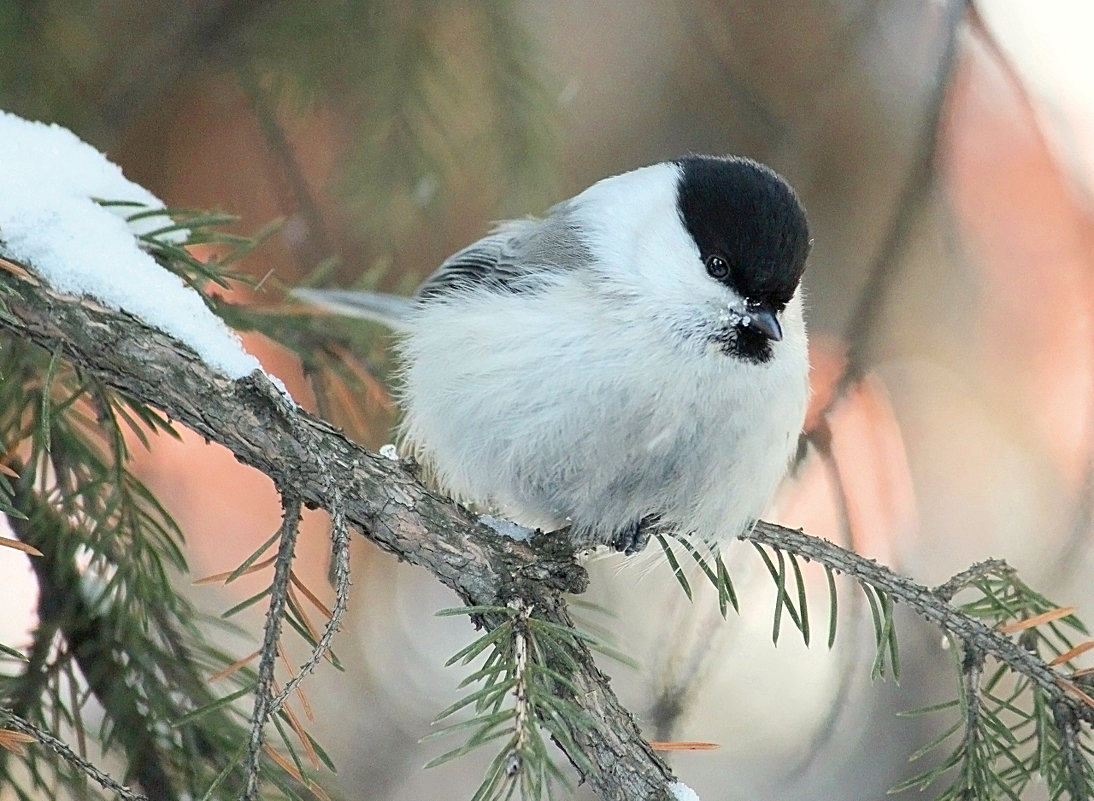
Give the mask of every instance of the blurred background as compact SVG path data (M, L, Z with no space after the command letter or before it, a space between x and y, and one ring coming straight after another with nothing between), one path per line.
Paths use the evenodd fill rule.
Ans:
M1094 10L1087 1L737 0L487 0L235 0L3 0L0 4L0 109L72 128L172 206L215 208L239 214L241 233L282 218L279 232L243 266L264 284L239 300L277 308L283 287L307 280L408 292L448 254L485 233L494 220L541 211L601 177L690 152L736 153L764 160L786 176L805 200L815 241L806 280L812 345L814 442L782 490L770 517L850 546L930 586L987 556L1006 558L1034 588L1094 620L1090 513L1094 482L1094 122ZM743 612L722 622L711 596L688 602L665 567L643 575L615 557L596 558L589 598L611 612L581 612L590 624L606 627L639 668L602 664L651 739L717 741L721 749L672 756L677 773L705 799L874 799L917 769L906 761L941 721L895 713L953 697L953 671L941 634L909 616L900 616L901 682L871 683L872 630L861 594L842 586L839 634L831 651L785 630L778 648L771 645L772 584L750 547L729 551ZM462 671L441 665L473 635L465 620L432 615L457 600L422 571L400 565L359 538L354 543L353 610L337 647L347 672L326 671L309 683L315 734L340 767L330 784L347 798L410 801L471 797L490 752L423 772L420 765L456 742L419 743L434 715L454 700ZM141 471L187 531L196 576L231 569L276 529L281 509L270 483L195 436L140 452ZM381 332L365 331L355 345L368 393L321 403L322 411L371 448L387 443L396 412L382 391L387 364ZM5 579L13 589L2 641L16 645L36 592L28 571L5 553ZM305 372L287 352L252 335L246 342L301 400L319 404ZM297 561L310 586L328 595L326 523L313 516ZM237 590L193 589L206 609L226 609L257 586L241 582ZM823 620L828 596L823 574L808 574L817 591L814 616Z

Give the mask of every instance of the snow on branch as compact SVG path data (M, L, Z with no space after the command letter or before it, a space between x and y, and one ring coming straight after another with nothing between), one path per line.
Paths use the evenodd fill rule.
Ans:
M259 370L237 381L225 377L170 336L132 316L47 287L22 265L13 264L0 246L0 290L7 313L0 316L0 325L52 352L59 352L79 367L231 450L241 462L255 467L310 506L332 510L332 499L343 499L345 519L383 549L426 569L470 604L489 606L520 598L544 620L572 627L561 593L584 591L588 576L561 539L540 538L525 544L498 535L465 509L425 488L403 465L370 452L346 439L339 431L296 406ZM571 678L578 689L574 699L596 724L575 734L575 742L597 771L585 777L602 798L663 799L673 776L643 740L629 712L621 706L587 649L577 653L578 672Z
M472 607L510 607L557 627L574 627L562 594L584 592L589 578L564 537L535 536L522 541L499 535L464 508L424 487L406 464L365 451L327 423L299 408L240 346L238 340L182 279L161 267L139 244L158 234L178 243L181 229L167 219L158 200L128 180L102 156L67 132L0 114L0 327L68 360L78 368L229 449L242 462L268 475L283 495L290 523L301 505L324 508L400 559L425 568ZM1010 638L1008 630L985 625L950 602L967 578L931 590L855 554L801 532L761 523L743 539L821 563L901 602L960 641L979 658L986 654L1027 679L1049 700L1060 730L1072 788L1085 789L1090 776L1075 734L1094 722L1094 703L1055 662L1047 663ZM618 701L585 644L574 637L569 699L591 723L575 729L561 745L601 799L694 799L694 792L679 782L643 738L630 713ZM288 689L256 705L257 729ZM111 206L102 200L119 200L158 212L131 220L132 206ZM490 628L503 624L499 617L481 613L475 622ZM276 639L277 619L268 624Z
M29 265L50 287L67 294L92 298L113 309L129 312L190 346L203 359L234 379L261 368L256 358L244 351L237 336L207 308L200 295L188 288L180 278L162 267L140 247L139 235L178 245L187 239L189 231L174 224L162 202L144 188L126 179L118 166L63 127L33 122L0 110L0 247L7 258Z

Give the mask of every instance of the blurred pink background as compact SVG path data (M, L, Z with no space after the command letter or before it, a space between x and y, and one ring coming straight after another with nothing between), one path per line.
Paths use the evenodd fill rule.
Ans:
M812 339L813 429L827 407L832 460L812 450L777 498L771 518L847 545L932 586L982 558L1004 557L1036 588L1094 620L1090 507L1094 477L1094 52L1088 47L1094 12L1084 2L977 2L957 32L956 61L946 88L931 182L897 254L884 266L890 277L866 351L865 376L834 402L832 392L847 362L847 331L929 126L929 99L941 67L946 33L944 6L934 3L546 2L518 3L536 63L558 109L554 149L557 184L532 213L606 175L691 151L737 152L769 162L796 185L810 214L816 244L806 278ZM638 671L604 664L651 738L717 741L719 751L678 754L672 764L703 799L877 798L910 771L905 758L931 736L931 720L897 718L894 713L948 698L952 677L939 632L901 615L902 682L871 685L872 633L858 594L845 585L837 646L804 648L788 626L777 649L770 644L772 585L749 547L729 549L743 612L722 623L709 593L689 604L664 568L644 577L613 556L593 560L590 600L614 609L615 619L596 618L642 666ZM323 672L309 684L316 735L336 760L346 797L403 800L469 797L488 753L423 773L419 767L450 743L418 744L433 715L452 701L461 673L442 662L473 635L465 620L432 616L457 601L426 575L354 540L354 610L337 649L349 670ZM126 172L173 205L233 209L251 226L289 214L282 237L249 260L248 270L292 282L300 273L293 240L303 222L287 202L258 120L230 77L220 76L126 122L107 150ZM270 482L189 433L139 453L140 470L187 531L195 577L231 569L276 529L281 509ZM390 243L353 246L341 277L384 261L387 286L407 289L450 252L484 233L497 213L495 191L466 155L445 165L449 201L422 227L393 232ZM303 172L318 197L334 242L353 242L353 215L340 207L334 188L348 137L335 108L281 119ZM33 605L33 585L19 555L2 551L0 565L12 597L0 637L14 645ZM308 516L296 566L310 587L328 599L325 520ZM302 402L312 398L293 358L268 342L249 336L247 344ZM371 399L362 401L368 420L350 431L373 448L385 443L393 411ZM456 63L469 47L456 6L432 33ZM225 608L264 580L256 576L226 590L195 588L193 594L207 609ZM828 591L818 572L814 616L823 621ZM664 712L679 691L679 715Z

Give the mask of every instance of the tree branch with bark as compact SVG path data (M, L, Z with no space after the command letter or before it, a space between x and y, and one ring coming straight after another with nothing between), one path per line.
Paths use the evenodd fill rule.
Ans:
M52 290L34 274L33 267L2 259L0 265L1 328L10 338L29 341L104 385L152 407L231 451L239 461L269 475L286 501L282 535L293 530L300 504L327 509L332 515L341 609L349 580L343 540L348 525L397 558L424 568L474 609L517 609L529 620L573 631L565 595L584 592L589 578L563 537L532 536L525 541L502 536L469 511L423 486L407 464L369 452L297 405L261 372L231 381L208 366L185 345L130 314ZM1056 659L1045 659L1027 636L1070 617L1045 600L1037 617L1034 592L1015 595L1015 577L997 561L970 569L939 588L930 589L832 543L794 530L762 522L741 538L781 554L822 564L828 571L852 578L884 605L902 604L945 632L968 658L962 669L973 696L994 697L982 681L986 657L1025 683L1051 718L1060 765L1058 787L1072 798L1086 798L1091 784L1090 737L1094 704L1084 688L1089 677L1073 667L1066 646L1055 647ZM633 715L619 701L583 639L573 637L565 665L552 666L566 677L554 687L590 724L551 734L600 799L672 799L675 776L643 737ZM293 687L275 693L267 671L260 668L252 724L251 759L262 742L263 724L277 713ZM955 595L979 588L978 598L1009 593L1010 603L990 607L954 603ZM472 616L489 631L517 618L484 610ZM10 711L0 710L11 728L36 736L38 730ZM335 616L317 646L309 670L329 645L339 620ZM983 760L971 748L958 748L948 767ZM268 621L264 650L271 659L277 635ZM778 592L791 597L784 569ZM255 791L255 768L241 798ZM971 732L979 724L966 716L963 723ZM1022 763L1029 773L1037 772L1037 765ZM278 615L275 594L270 619ZM939 776L922 774L924 784Z

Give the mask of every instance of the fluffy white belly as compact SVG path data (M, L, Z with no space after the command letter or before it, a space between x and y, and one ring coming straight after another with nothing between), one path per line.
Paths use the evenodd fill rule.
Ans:
M639 341L617 321L598 319L557 320L557 303L538 305L526 296L509 305L493 300L488 316L465 305L437 304L420 315L399 345L407 366L403 375L404 436L446 491L463 500L491 505L516 522L549 530L572 524L580 541L605 543L644 518L656 517L667 526L711 540L731 538L762 513L782 477L802 424L808 395L805 333L799 321L778 344L780 356L765 364L745 363L712 347L696 348L668 337L662 342Z

